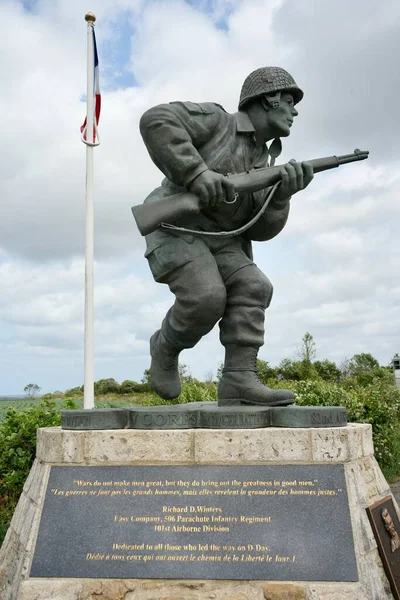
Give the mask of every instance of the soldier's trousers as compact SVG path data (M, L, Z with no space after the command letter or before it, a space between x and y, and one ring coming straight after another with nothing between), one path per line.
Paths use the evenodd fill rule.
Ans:
M161 330L168 342L180 350L192 347L219 322L221 345L234 344L260 348L264 341L264 314L271 301L273 289L269 280L250 259L243 250L241 238L209 238L184 234L180 236L160 233L160 245L147 255L148 261L155 280L161 283L167 283L176 300L163 321Z

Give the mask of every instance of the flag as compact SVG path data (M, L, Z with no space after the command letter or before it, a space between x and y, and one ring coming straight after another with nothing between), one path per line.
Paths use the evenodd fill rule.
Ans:
M96 129L99 122L101 109L101 96L99 82L99 65L96 40L95 34L94 27L92 27L93 37L94 61L94 87L93 91L94 101L94 114L95 124L93 127L93 142L97 141L96 140ZM86 140L87 117L86 116L84 122L81 127L80 130L83 135L83 139Z

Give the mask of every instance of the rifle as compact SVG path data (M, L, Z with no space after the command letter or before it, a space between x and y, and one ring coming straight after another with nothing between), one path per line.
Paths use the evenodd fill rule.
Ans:
M186 216L199 214L202 208L199 198L188 190L162 199L132 207L132 212L141 235L145 236L153 232L163 223L177 220ZM226 175L233 184L237 194L255 192L274 185L281 179L280 170L283 165L254 169L243 173ZM308 161L313 165L314 174L327 170L346 164L368 158L369 152L356 149L353 153L345 155L320 158Z

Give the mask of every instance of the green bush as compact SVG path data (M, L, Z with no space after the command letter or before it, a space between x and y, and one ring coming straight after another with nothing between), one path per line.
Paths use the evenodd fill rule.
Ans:
M272 368L269 364L268 361L260 360L262 359L257 359L257 367L258 375L260 380L265 383L268 380L276 377L278 373L277 369Z
M320 378L326 381L335 382L339 382L341 375L341 371L334 362L326 359L321 361L315 361L313 364L315 370Z
M72 397L81 397L83 394L84 389L83 384L82 386L78 386L74 388L69 389L65 391L65 396Z
M191 379L190 381L182 383L182 390L181 394L178 399L178 403L184 403L206 401L216 401L217 397L217 385L213 383L203 383L195 379Z
M393 370L386 367L376 367L368 372L360 372L357 376L356 374L354 378L358 385L363 386L368 386L375 383L379 380L382 383L388 385L393 385Z
M290 389L295 393L296 405L311 406L344 406L347 410L349 422L367 423L372 425L375 453L377 459L385 474L392 473L397 469L397 475L400 469L400 445L398 439L400 428L400 389L379 378L364 386L357 385L354 380L352 386L326 382L322 380L269 382L271 386Z
M5 419L0 426L0 544L2 539L1 532L5 535L6 530L10 521L19 497L34 460L36 451L36 432L39 427L51 427L60 425L60 412L55 403L46 399L23 411L18 411L14 408L8 408ZM72 402L67 402L62 408L75 408Z
M10 522L12 517L7 510L4 510L4 508L0 503L0 546L1 546L3 539L4 539L8 529L9 523Z
M152 391L152 387L149 382L145 383L138 383L134 381L128 380L124 380L120 386L120 393L125 395L126 394L148 393Z
M7 497L11 500L17 500L35 457L36 443L36 432L39 427L48 427L60 425L60 413L56 409L56 404L48 400L44 400L39 404L19 413L15 408L9 408L4 421L0 427L0 470L1 474L0 485L0 497Z
M106 378L108 379L103 379L99 380L94 383L94 395L96 396L101 394L114 393L120 393L120 385L115 379L111 378Z
M356 376L362 374L368 373L377 368L379 368L379 362L369 353L359 353L361 354L356 354L350 359L348 367L350 376Z
M300 363L297 361L292 360L288 358L284 358L279 364L277 368L277 372L278 378L282 377L286 380L298 381L302 379L301 373L299 365Z

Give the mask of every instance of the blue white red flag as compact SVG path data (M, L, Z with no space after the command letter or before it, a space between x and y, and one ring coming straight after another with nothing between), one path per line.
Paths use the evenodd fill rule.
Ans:
M93 37L94 59L94 87L93 91L94 101L94 115L93 136L93 143L96 142L97 134L97 126L99 122L101 109L101 96L99 82L99 65L96 40L95 34L94 27L92 27ZM87 126L87 118L86 116L84 122L80 129L83 139L86 140Z

